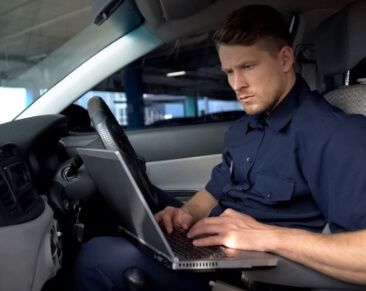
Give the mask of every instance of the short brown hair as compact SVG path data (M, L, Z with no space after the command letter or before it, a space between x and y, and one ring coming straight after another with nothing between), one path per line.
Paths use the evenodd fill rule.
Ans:
M222 44L227 45L240 45L251 46L263 39L272 38L279 51L283 46L292 46L292 39L289 31L289 27L282 15L272 7L263 5L249 5L240 8L234 11L227 16L224 22L214 34L213 37L217 47Z

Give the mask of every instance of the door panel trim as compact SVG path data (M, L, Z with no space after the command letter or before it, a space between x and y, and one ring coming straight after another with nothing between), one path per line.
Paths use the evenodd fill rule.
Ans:
M221 154L214 154L212 155L207 155L203 156L169 160L161 161L149 162L146 164L147 168L147 173L152 183L156 186L167 191L187 191L185 190L198 191L203 189L210 178L213 167L222 161L222 157Z

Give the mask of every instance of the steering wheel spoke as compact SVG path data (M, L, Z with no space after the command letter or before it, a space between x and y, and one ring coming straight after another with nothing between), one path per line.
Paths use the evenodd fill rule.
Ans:
M158 208L158 199L155 190L148 177L145 170L145 166L142 158L138 157L138 156L130 143L126 134L107 105L101 97L95 96L88 101L88 112L94 127L96 130L105 148L111 150L118 150L128 166L130 171L146 200L154 214Z

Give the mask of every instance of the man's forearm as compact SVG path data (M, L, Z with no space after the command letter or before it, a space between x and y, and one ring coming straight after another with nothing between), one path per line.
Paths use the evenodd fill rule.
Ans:
M197 192L187 203L182 206L182 210L183 209L189 213L193 218L193 224L199 220L203 218L208 216L212 209L217 205L217 201L210 193L205 190L200 190L202 191Z
M366 284L366 230L354 232L335 234L317 234L301 230L293 229L286 229L276 228L274 232L272 244L267 244L267 246L271 245L274 246L267 250L278 254L332 276L346 281L363 284Z

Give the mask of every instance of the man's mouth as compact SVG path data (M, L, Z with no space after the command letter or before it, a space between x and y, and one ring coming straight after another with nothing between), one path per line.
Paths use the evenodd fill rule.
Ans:
M244 103L249 101L250 99L254 97L254 95L245 95L241 96L238 96L238 98L241 102L245 102Z

